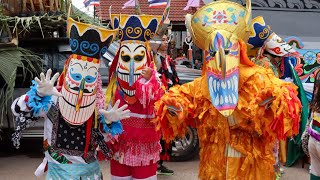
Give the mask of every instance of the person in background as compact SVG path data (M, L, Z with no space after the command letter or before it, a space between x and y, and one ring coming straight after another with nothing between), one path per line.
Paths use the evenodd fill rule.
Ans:
M174 40L173 39L170 43L170 45L167 51L167 54L173 59L177 58L177 48L175 46L176 44Z
M201 62L202 62L202 55L201 50L197 47L196 46L196 50L194 54L195 56L193 57Z
M195 60L194 69L201 69L201 64L198 59Z
M154 37L152 42L150 42L150 45L153 51L154 55L154 59L158 73L160 74L160 78L162 83L166 90L167 90L171 87L177 84L179 84L179 79L176 72L175 63L168 53L168 37L165 33L167 29L167 25L170 23L169 19L166 19L162 28L158 33L157 36ZM172 149L172 147L170 143L166 143L161 137L160 143L162 147L162 150L160 154L160 161L158 162L158 166L157 173L159 174L168 175L172 175L174 172L163 165L163 161L166 160L170 160L170 156Z
M320 178L320 126L320 95L319 91L320 83L320 73L318 72L316 76L316 79L314 83L314 92L312 101L310 105L311 119L310 125L308 131L310 135L308 145L309 152L311 161L310 180L319 180Z
M180 56L180 58L184 56L183 49L179 49L177 55L178 56L175 58L179 58Z
M256 57L251 59L256 65L261 66L268 69L271 69L276 77L280 78L283 76L281 71L281 65L283 62L284 57L290 56L295 57L299 56L299 53L295 51L293 47L292 47L284 41L276 33L271 30L270 26L266 24L262 16L258 16L252 20L250 28L251 28L251 34L252 34L249 38L248 43L249 51L253 51L259 49L256 54ZM274 150L274 154L276 157L275 171L277 172L277 178L279 178L284 171L280 163L286 164L287 160L288 148L286 140L278 140L275 145ZM260 26L255 25L259 24Z

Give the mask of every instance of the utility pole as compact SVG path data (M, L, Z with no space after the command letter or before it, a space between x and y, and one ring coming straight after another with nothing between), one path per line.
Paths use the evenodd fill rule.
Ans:
M192 40L192 38L190 33L187 28L187 35L185 39L185 43L189 46L188 51L188 58L190 62L191 60L192 68L193 69L194 69L194 65L192 53L192 43L193 45Z

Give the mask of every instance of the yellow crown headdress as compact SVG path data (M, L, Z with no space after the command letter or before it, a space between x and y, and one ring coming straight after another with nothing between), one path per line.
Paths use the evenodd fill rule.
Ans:
M190 32L192 36L194 43L200 48L204 50L208 50L209 45L212 41L212 37L214 37L209 35L217 30L224 30L229 32L235 35L246 42L248 38L250 31L249 27L251 20L251 0L246 0L246 7L243 6L237 3L224 0L220 0L208 4L199 9L193 16L189 14L186 15L186 27Z
M161 20L161 16L147 15L137 15L117 14L111 14L111 25L113 29L119 28L119 40L122 41L132 40L141 41L145 42L153 38L158 28L159 24Z
M89 24L87 24L76 21L69 17L67 21L67 32L69 39L70 46L73 54L89 57L97 59L100 59L107 50L109 46L115 38L118 31L118 29L114 30L112 30L96 26ZM82 59L83 60L86 58Z

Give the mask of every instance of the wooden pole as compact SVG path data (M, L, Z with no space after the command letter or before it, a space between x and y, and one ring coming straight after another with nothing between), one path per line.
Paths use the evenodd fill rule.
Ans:
M43 0L39 0L39 7L41 12L44 12Z
M59 11L59 0L55 0L55 11Z
M49 11L54 11L54 0L49 0L50 5L49 9L51 10Z
M140 5L138 0L135 0L135 13L136 15L140 15L141 14L141 10Z
M22 12L25 13L26 13L27 10L26 7L27 0L23 0L22 8Z
M187 28L187 35L185 39L185 43L189 46L188 51L188 58L190 62L191 60L192 68L193 69L194 69L194 65L192 53L192 40L190 32L189 32Z
M67 12L67 10L65 8L65 4L63 0L60 0L59 5L60 3L60 10L63 12Z
M72 6L71 2L69 5L68 3L69 8L68 9L67 18L69 18L71 14Z
M31 8L32 12L36 12L35 11L33 0L30 0Z

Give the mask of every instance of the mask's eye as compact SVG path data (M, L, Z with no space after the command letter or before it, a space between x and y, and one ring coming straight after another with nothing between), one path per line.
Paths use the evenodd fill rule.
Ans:
M95 77L88 75L85 77L85 81L88 83L92 83L95 82L96 78L97 77Z
M226 56L227 55L230 53L230 52L231 51L226 49L224 51Z
M143 51L139 52L142 53L134 56L134 60L139 62L143 60L145 56L145 52Z
M210 56L215 57L216 53L216 51L211 51L210 54Z
M144 59L144 55L140 56L142 55L136 55L135 57L134 55L134 60L137 61L142 61Z
M70 72L71 78L76 81L80 81L82 79L82 75L80 73L74 72L74 69L72 68L71 67Z
M121 59L125 62L129 62L131 58L129 55L125 55L124 52L121 52Z

